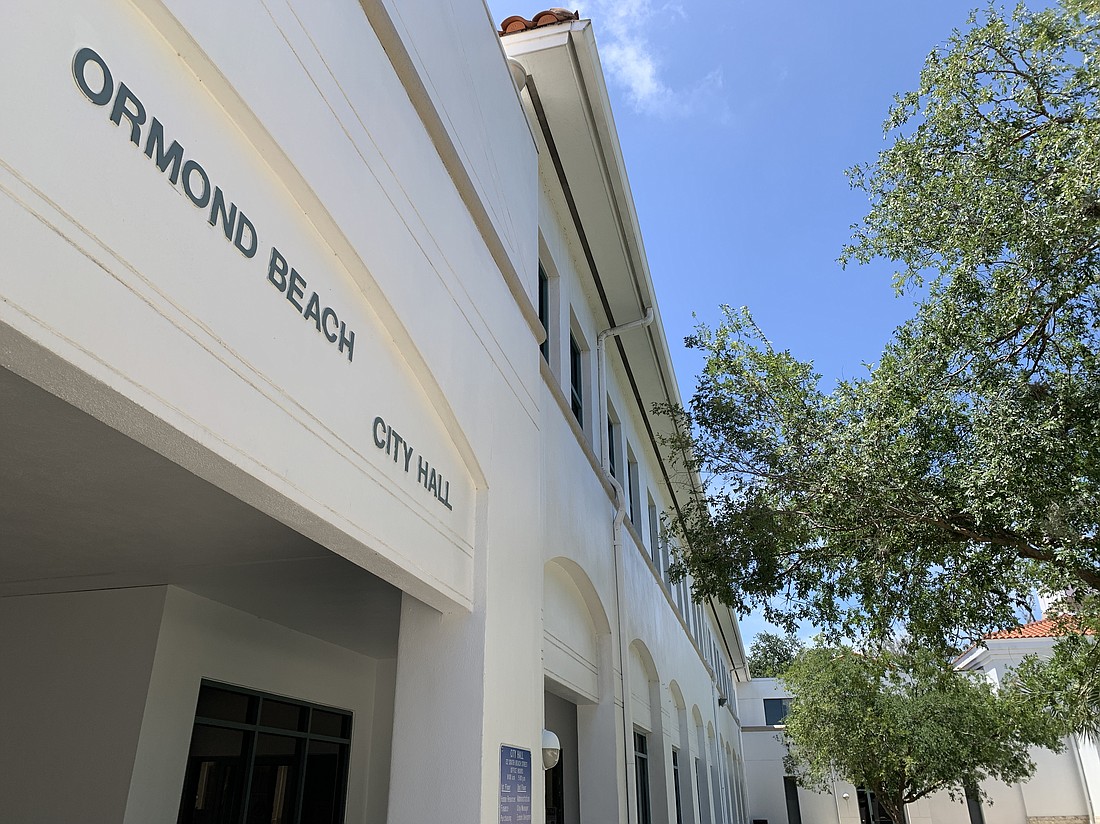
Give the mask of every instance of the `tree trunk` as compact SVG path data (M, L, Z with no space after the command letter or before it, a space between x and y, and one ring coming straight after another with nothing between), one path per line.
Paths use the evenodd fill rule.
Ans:
M907 824L905 813L905 806L903 798L903 794L899 793L896 797L891 797L884 794L879 802L894 824Z

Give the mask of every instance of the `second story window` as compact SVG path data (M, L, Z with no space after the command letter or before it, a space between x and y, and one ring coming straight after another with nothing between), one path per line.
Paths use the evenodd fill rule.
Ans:
M791 699L787 698L765 698L763 700L765 719L765 724L771 726L783 724L790 708Z
M569 359L570 365L570 399L572 412L580 425L584 427L583 405L584 401L583 390L582 352L574 336L570 333Z
M609 414L607 422L608 456L610 473L613 477L618 478L618 465L617 454L618 428L611 416Z
M639 524L640 517L639 484L639 469L636 457L628 443L627 450L627 475L626 480L627 484L628 514L630 522L636 526Z
M661 556L659 526L659 519L657 507L650 494L647 498L647 514L649 538L649 547L652 559L654 564L663 578L665 573L664 569L663 560Z
M540 345L540 350L544 358L549 362L550 343L549 302L549 279L540 261L538 269L538 316L546 333L546 337Z

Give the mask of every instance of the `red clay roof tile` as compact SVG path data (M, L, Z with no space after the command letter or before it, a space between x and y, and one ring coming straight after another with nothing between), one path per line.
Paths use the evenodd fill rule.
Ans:
M1040 638L1049 638L1060 637L1077 631L1077 623L1071 616L1056 616L1050 618L1046 618L1017 627L992 633L985 636L986 640L1003 639ZM1092 630L1086 629L1086 634L1093 634Z
M500 23L500 36L548 25L551 25L568 20L579 20L579 11L571 12L562 8L552 8L547 10L536 13L530 20L518 15L510 16Z

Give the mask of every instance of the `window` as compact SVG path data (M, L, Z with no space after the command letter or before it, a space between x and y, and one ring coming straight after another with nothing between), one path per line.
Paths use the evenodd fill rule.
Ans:
M636 783L638 818L638 824L651 824L651 813L648 764L648 742L647 737L643 732L634 731L635 751Z
M618 479L617 458L617 445L619 428L609 413L607 420L607 430L609 469L612 476Z
M647 495L647 511L649 539L649 547L654 564L662 578L664 577L664 570L662 562L660 543L658 511L651 495Z
M540 345L540 350L545 360L549 363L550 340L549 331L550 327L549 318L549 279L540 261L538 269L538 292L537 296L538 308L538 316L546 333L546 337Z
M628 443L627 448L627 478L628 514L632 524L637 525L640 519L639 480L639 469L636 457Z
M787 698L772 698L763 700L765 717L765 723L770 726L778 725L782 724L789 711L791 699Z
M785 776L783 780L784 786L786 804L788 824L801 824L801 818L797 783L795 778L790 776Z
M583 383L581 350L573 334L570 334L570 396L572 412L583 429L584 423L583 408Z
M679 753L677 748L673 747L671 753L676 819L676 824L683 824L681 800L679 769Z
M200 689L177 824L336 824L343 821L350 740L351 713L218 684L203 682Z

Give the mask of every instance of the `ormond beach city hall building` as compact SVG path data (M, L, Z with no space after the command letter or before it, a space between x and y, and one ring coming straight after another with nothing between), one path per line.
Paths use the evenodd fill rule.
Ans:
M669 423L651 410L679 396L590 23L560 9L494 23L479 0L47 0L5 5L0 45L0 605L0 821L16 823L292 822L737 822L747 817L734 683L748 679L738 628L727 609L691 602L687 583L670 584L661 520L692 492L661 447Z

